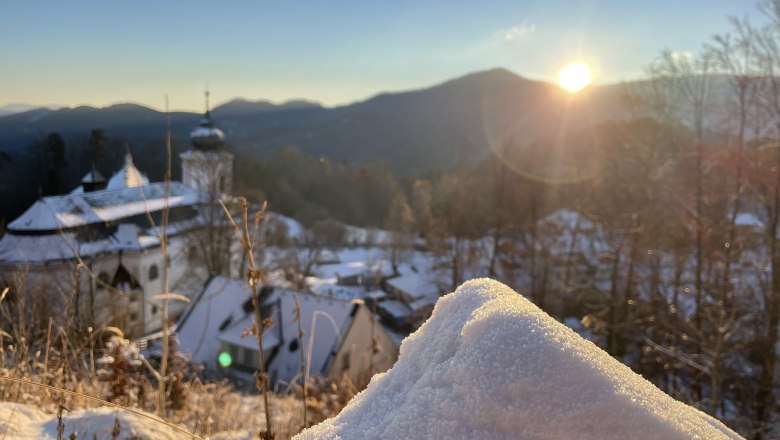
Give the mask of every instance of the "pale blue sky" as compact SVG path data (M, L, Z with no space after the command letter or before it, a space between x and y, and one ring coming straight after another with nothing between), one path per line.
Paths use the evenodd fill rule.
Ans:
M763 20L754 0L584 0L444 1L404 0L304 1L230 0L207 2L194 1L0 0L0 105L15 102L35 104L94 105L102 106L117 102L137 102L160 108L167 92L175 109L201 110L203 86L208 79L216 104L237 96L278 101L305 97L331 106L362 99L379 92L421 88L474 71L503 67L533 79L554 80L557 70L568 61L581 56L598 66L598 82L607 83L640 77L646 65L663 49L694 52L713 35L729 30L727 16L751 16L756 23Z

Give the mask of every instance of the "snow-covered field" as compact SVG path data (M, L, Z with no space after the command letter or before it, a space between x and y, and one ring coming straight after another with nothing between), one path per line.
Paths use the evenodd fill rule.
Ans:
M440 299L431 318L402 343L399 361L387 373L375 376L367 389L355 397L339 415L301 433L297 439L436 438L608 439L737 439L741 437L715 419L670 397L590 342L585 340L501 283L484 279L467 282L454 293Z

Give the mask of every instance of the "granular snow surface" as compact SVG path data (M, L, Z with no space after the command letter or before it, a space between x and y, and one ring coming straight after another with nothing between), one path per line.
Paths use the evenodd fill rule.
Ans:
M486 439L659 439L737 439L742 438L715 419L666 395L650 383L501 283L484 279L467 282L454 292L439 299L432 316L419 330L405 339L401 346L399 359L392 369L374 377L366 390L356 396L339 415L302 432L295 439L473 438Z

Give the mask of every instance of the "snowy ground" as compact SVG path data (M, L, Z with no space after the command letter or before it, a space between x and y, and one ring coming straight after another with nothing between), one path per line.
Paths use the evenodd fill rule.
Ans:
M138 439L152 439L156 440L206 438L213 440L251 440L253 434L265 428L262 399L259 395L244 395L237 393L226 393L216 390L211 393L197 392L190 395L186 412L176 412L169 414L170 418L179 422L174 424L182 429L197 427L200 437L194 437L160 422L156 416L135 408L136 413L109 407L63 410L63 439L69 439L72 433L77 440ZM56 405L41 405L28 400L26 404L11 402L0 402L0 440L25 440L30 439L53 440L57 438L58 421L56 415ZM274 395L271 400L274 426L280 440L289 438L300 429L302 418L299 399ZM116 436L111 436L119 420Z
M717 420L668 396L590 342L585 340L504 285L495 281L483 279L467 282L456 291L439 300L430 319L417 331L404 340L399 359L392 370L374 377L366 390L356 396L340 414L299 434L297 439L478 438L539 440L546 439L617 439L638 438L650 440L697 439L737 439L741 438ZM149 417L109 408L65 411L63 419L64 439L74 433L77 439L139 438L158 439L191 438ZM57 439L57 417L27 405L0 402L0 440L34 439ZM227 432L209 438L217 439L250 438L249 432ZM296 410L278 407L276 416L289 416ZM235 413L230 416L238 419L252 415ZM111 436L116 427L119 436ZM242 412L251 405L241 405Z
M366 390L355 397L339 415L303 432L297 439L441 438L604 439L736 439L741 438L717 420L671 398L597 347L579 336L501 283L484 279L467 282L455 292L440 299L431 318L403 342L399 361L387 373L375 376Z
M111 408L99 408L69 412L64 412L62 424L64 439L75 433L74 439L86 439L137 438L167 440L187 438L184 434L154 420L135 414ZM56 415L47 415L33 406L4 402L0 402L0 437L8 440L39 439L43 440L56 439L58 435L58 421Z

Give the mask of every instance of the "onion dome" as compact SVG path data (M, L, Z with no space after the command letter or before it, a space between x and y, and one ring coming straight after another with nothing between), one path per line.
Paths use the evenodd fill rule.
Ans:
M210 114L208 99L210 94L206 90L206 110L204 116L199 125L190 134L191 142L196 150L205 151L221 150L223 145L224 134L219 128L215 127Z

